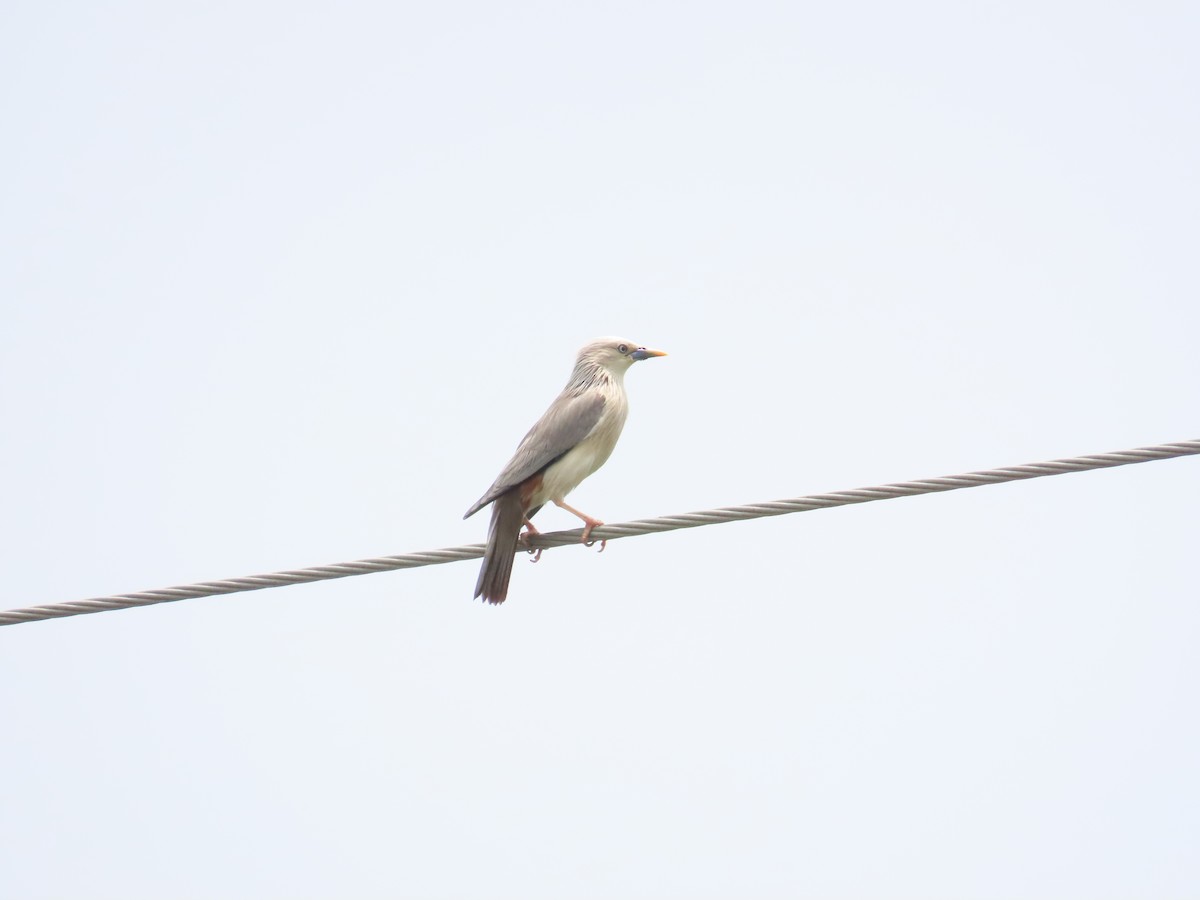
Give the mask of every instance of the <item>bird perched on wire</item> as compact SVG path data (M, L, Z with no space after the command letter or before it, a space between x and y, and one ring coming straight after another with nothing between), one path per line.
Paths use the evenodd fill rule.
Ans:
M632 363L666 354L620 338L607 337L594 340L581 348L568 384L522 440L515 453L488 491L466 511L465 519L490 503L494 503L486 548L474 595L492 604L502 603L506 598L522 524L527 528L526 536L538 534L530 520L548 500L584 521L583 543L587 543L592 529L604 523L567 505L563 498L609 458L623 429L628 408L623 378Z

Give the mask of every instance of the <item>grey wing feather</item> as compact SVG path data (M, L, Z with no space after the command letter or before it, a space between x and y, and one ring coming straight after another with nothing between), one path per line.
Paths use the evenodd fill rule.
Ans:
M561 394L521 441L514 455L490 488L467 512L463 518L469 517L503 493L548 466L586 438L599 422L605 406L605 396L599 391L592 390L582 394Z

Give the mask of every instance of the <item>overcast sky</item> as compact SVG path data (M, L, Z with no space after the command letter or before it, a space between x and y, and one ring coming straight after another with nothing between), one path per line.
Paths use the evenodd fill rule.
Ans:
M611 333L670 352L629 372L631 415L613 459L570 497L574 505L611 522L1199 437L1200 13L1188 3L154 3L8 2L0 9L0 303L3 607L15 607L483 541L487 514L461 520L565 381L579 345ZM517 562L507 604L472 603L475 562L0 628L0 893L6 898L1089 898L1185 898L1200 894L1197 540L1200 460L1185 459L613 542L604 554L573 546ZM551 531L578 523L552 508L537 523Z

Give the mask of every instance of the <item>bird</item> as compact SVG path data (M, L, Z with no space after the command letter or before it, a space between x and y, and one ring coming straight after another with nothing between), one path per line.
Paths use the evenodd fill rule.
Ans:
M622 431L628 411L623 375L636 362L668 354L616 336L595 339L581 348L566 386L519 444L513 456L489 488L464 514L466 520L489 503L493 504L487 544L473 596L496 606L506 601L517 544L539 533L530 520L548 501L580 518L585 524L582 540L587 545L592 530L604 523L566 504L564 497L608 460Z

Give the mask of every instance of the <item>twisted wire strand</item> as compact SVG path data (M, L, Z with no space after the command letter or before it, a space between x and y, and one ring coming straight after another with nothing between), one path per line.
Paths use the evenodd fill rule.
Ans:
M877 486L605 525L592 531L592 540L612 540L674 530L906 497L1200 454L1200 439L1126 450ZM264 589L481 558L485 544L471 544L451 548L365 559L357 561L53 604L41 605L0 612L0 626L149 605L179 600ZM532 547L545 549L576 544L582 539L582 529L543 533L529 540Z

